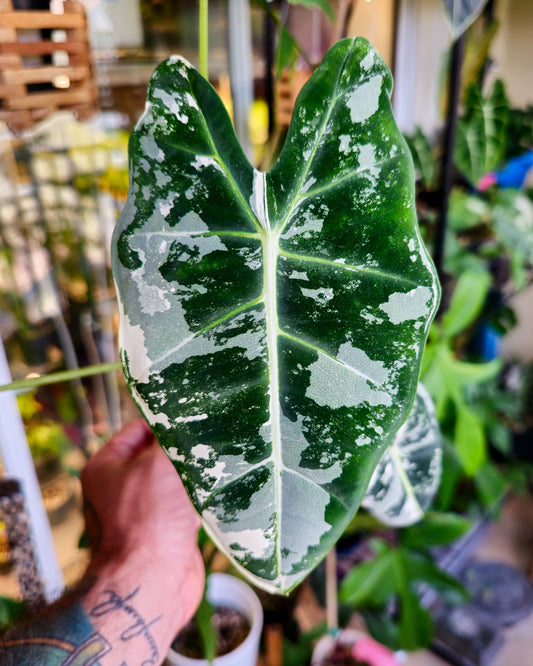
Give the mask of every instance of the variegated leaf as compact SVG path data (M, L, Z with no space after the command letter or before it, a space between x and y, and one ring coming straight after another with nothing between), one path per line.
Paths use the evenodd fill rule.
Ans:
M390 111L391 77L384 63L364 39L346 39L333 47L299 96L283 153L270 173L260 173L248 163L237 141L227 113L213 88L186 61L174 56L158 67L149 85L146 110L130 140L131 184L127 202L114 234L113 262L121 309L120 337L121 356L131 393L180 474L209 534L254 583L270 591L289 591L324 557L360 504L375 465L409 411L413 401L425 337L438 300L438 281L417 229L414 205L414 176L410 155Z
M419 384L413 408L408 418L396 435L392 444L385 452L374 472L363 504L376 518L386 524L395 527L404 527L419 521L432 502L440 484L442 455L442 439L432 400L428 392L423 385Z
M488 0L442 0L447 17L449 21L452 32L455 37L459 37L473 22L481 13Z

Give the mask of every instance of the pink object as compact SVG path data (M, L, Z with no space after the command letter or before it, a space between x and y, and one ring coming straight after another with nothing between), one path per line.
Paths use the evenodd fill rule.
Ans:
M478 191L484 191L497 183L496 173L487 173L480 179L477 185Z
M352 655L358 660L367 662L373 666L398 666L398 662L393 652L381 644L368 637L362 637L355 642L352 648Z

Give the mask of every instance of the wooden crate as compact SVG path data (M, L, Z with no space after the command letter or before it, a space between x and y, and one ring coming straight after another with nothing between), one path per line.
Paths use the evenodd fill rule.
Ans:
M0 120L4 120L15 131L26 129L55 110L62 109L72 109L81 120L95 112L97 100L97 91L92 74L91 57L86 16L82 3L70 0L64 3L64 14L54 14L43 11L25 11L13 9L12 0L0 0ZM42 31L64 30L67 41L57 41L42 35ZM56 52L63 52L65 63L59 66L52 63ZM34 89L33 84L45 84L44 89ZM36 39L27 42L29 30ZM42 62L45 56L52 56L52 62Z

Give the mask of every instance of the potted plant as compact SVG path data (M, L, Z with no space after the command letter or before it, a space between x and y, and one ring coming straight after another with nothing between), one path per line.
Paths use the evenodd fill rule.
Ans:
M207 621L212 621L217 631L217 644L213 652L213 661L201 656L201 626L198 631L193 622L180 633L173 643L167 657L168 662L177 666L207 666L211 663L215 666L256 666L259 644L263 623L263 613L259 599L250 586L234 576L223 573L211 573L208 579L206 594L207 599L213 608L213 614L208 614Z

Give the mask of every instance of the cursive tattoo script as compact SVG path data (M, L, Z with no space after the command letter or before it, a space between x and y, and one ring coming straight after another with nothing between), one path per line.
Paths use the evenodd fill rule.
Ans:
M158 616L150 622L147 622L135 608L130 603L140 589L136 588L133 592L124 597L109 589L103 592L104 600L95 606L90 613L92 617L97 618L116 611L121 611L128 615L131 620L131 624L120 633L120 639L125 642L140 636L144 637L150 648L150 658L142 662L140 666L147 666L159 664L160 658L156 642L150 631L150 627L160 620L162 615Z

